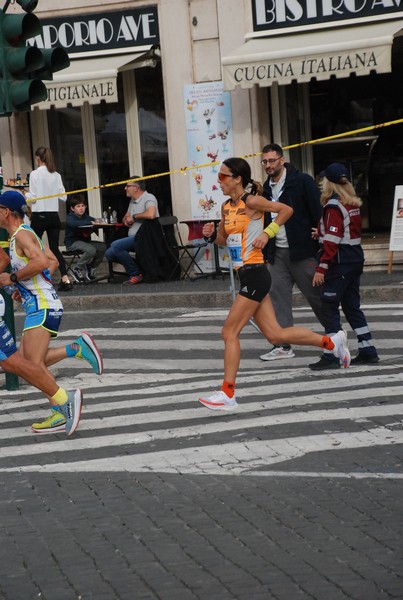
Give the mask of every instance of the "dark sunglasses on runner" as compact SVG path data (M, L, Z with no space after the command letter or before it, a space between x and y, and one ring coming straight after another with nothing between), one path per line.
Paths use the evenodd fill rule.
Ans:
M218 172L217 177L220 182L222 182L226 180L224 179L231 178L235 177L235 176L231 174L227 174L222 172Z

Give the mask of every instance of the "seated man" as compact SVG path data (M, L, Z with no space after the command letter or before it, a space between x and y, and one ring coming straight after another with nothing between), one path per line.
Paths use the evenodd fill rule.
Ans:
M129 252L136 252L136 242L135 237L143 222L148 219L154 219L159 217L157 198L146 191L146 185L144 181L138 181L136 182L129 182L125 187L126 193L130 200L127 211L122 220L123 224L129 227L128 236L114 241L105 253L106 258L112 262L117 262L123 265L129 277L125 284L131 285L143 282L143 275L139 266ZM137 175L130 178L136 179Z
M92 229L94 218L86 213L87 203L84 197L80 195L73 198L70 203L70 211L66 216L65 245L67 250L78 250L82 252L75 266L71 267L70 272L76 282L91 281L95 279L95 271L98 266L102 262L106 247L104 243L99 241L95 241L91 239Z

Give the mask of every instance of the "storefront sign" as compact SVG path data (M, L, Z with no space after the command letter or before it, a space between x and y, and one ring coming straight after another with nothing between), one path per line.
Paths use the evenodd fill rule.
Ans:
M253 20L254 31L268 31L276 29L296 27L331 22L355 19L372 18L382 15L391 15L402 11L402 0L252 0Z
M158 11L154 5L140 8L134 8L129 11L107 12L69 17L42 19L43 33L28 41L29 44L42 48L53 48L59 46L64 47L70 56L80 53L95 53L103 50L109 51L115 49L120 50L150 44L159 44Z
M108 102L117 102L118 99L117 92L116 78L101 80L95 80L87 82L67 83L46 83L48 95L47 101L38 104L39 109L46 109L52 106L65 106L68 104L74 106L81 106L84 101L90 104L99 104L101 100Z
M359 51L343 51L335 53L324 53L319 56L300 56L289 59L270 60L258 62L246 62L244 64L224 66L224 80L226 89L231 89L235 86L250 87L254 84L261 86L271 86L275 81L279 84L288 84L295 80L299 82L308 82L314 77L318 79L328 79L333 75L340 77L347 77L353 73L360 75L368 75L372 71L378 72L390 72L390 46L381 46L371 50L370 48Z

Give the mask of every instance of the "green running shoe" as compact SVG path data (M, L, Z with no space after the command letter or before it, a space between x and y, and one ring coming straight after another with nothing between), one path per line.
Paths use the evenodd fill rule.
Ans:
M86 360L91 366L94 371L97 375L101 375L103 371L103 362L101 354L94 340L90 334L86 332L82 332L81 336L72 343L79 345L79 351L75 357L79 359Z
M49 417L42 421L32 424L31 428L34 433L47 434L49 433L64 432L66 428L66 420L63 414L61 414L58 410L52 409L52 413Z

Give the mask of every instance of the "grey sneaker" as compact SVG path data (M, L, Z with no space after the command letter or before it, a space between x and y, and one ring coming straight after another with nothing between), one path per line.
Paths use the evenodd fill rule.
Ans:
M346 333L342 330L339 330L336 334L330 336L335 346L333 350L333 354L338 357L341 363L344 368L348 368L350 364L351 360L350 352L349 352Z
M85 280L85 274L83 270L82 270L78 267L71 267L69 271L69 275L71 275L71 278L77 283L83 283Z
M96 279L95 268L91 267L88 264L86 267L86 271L85 275L87 280L89 281L93 281Z
M59 406L66 420L65 430L67 435L70 436L74 433L78 426L80 419L82 407L82 401L83 397L82 393L80 389L75 389L77 390L67 391L68 399L65 404Z
M260 356L260 360L266 361L270 361L280 359L287 358L291 358L295 356L295 354L291 348L288 350L283 349L281 346L274 346L269 352Z

